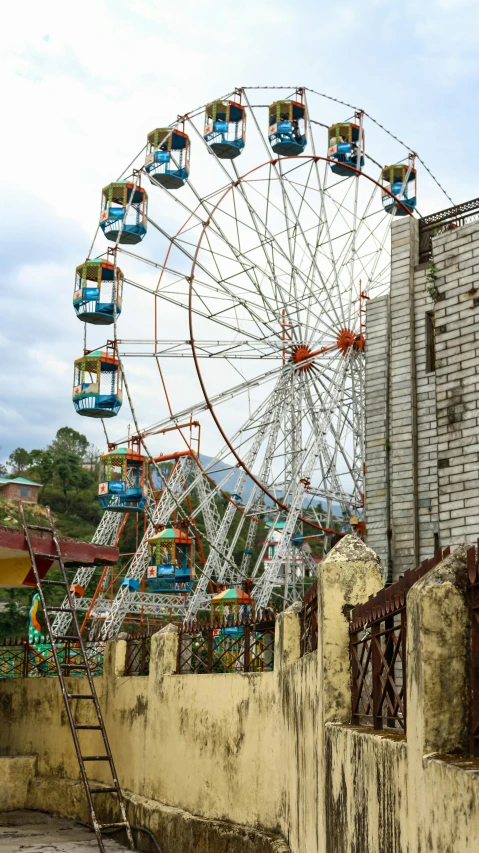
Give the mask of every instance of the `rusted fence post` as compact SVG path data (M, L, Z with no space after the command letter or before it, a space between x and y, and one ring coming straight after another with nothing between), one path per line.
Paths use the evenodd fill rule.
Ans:
M351 611L350 620L351 696L352 712L352 721L357 724L371 725L378 730L387 727L406 729L406 652L407 596L412 586L451 553L449 547L443 552L439 549L431 560L425 560L418 568L408 571L395 584L383 589L363 603L355 606Z
M380 700L381 690L381 684L382 662L380 651L381 623L375 621L371 627L371 649L372 671L373 725L374 729L383 729L383 721L381 713L382 705Z
M207 636L207 670L210 674L212 672L213 658L213 631L212 626L206 626Z
M29 647L28 640L26 640L23 645L24 645L23 668L23 677L28 677L29 654Z
M243 666L244 672L249 672L250 668L250 625L248 622L244 627L244 643Z

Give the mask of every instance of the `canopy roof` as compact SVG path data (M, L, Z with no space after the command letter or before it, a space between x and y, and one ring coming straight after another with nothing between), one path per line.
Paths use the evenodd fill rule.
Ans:
M170 540L180 540L187 543L191 543L191 540L188 535L185 531L177 528L168 527L151 537L147 542L154 542Z
M228 588L219 593L210 600L210 604L223 603L242 603L247 604L252 603L251 596L243 590L239 588Z
M120 447L101 455L100 460L104 462L117 460L117 464L121 464L123 459L129 460L132 462L142 462L146 459L143 455L126 447Z
M21 485L40 486L44 485L22 477L9 478L0 477L0 487L9 483L15 483Z

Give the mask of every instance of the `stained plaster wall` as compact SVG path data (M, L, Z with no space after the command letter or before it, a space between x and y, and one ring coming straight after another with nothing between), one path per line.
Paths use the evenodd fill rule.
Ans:
M381 572L377 556L353 536L345 538L320 566L318 592L320 605L318 651L299 658L300 625L298 612L284 613L277 623L275 673L174 676L177 635L170 632L153 637L150 677L124 677L125 642L109 645L103 676L96 681L122 786L143 799L139 814L145 816L155 801L212 820L231 821L282 835L288 846L263 848L303 853L467 853L479 847L479 766L451 754L463 749L466 731L466 653L467 615L462 591L465 569L464 551L439 565L410 591L408 607L408 736L351 727L349 696L348 613L351 606L381 588ZM33 779L25 804L47 809L52 806L52 790L57 791L55 802L61 808L62 784L79 776L56 680L50 679L17 680L0 684L0 753L4 755L38 755L37 780ZM92 734L86 752L96 750Z

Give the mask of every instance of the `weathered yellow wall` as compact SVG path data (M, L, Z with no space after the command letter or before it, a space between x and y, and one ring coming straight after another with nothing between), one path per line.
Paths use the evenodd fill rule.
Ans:
M278 772L281 762L276 673L239 675L168 676L157 678L156 667L152 664L150 677L113 677L107 664L103 678L95 679L119 778L125 788L197 814L242 823L245 814L250 815L246 823L262 825L274 830L278 826L281 791ZM0 702L2 716L0 751L7 755L38 754L38 775L78 778L78 768L57 682L53 679L2 682ZM99 732L81 732L85 754L101 753ZM108 776L98 764L94 778L106 781ZM79 679L70 679L77 690Z
M108 646L103 676L96 681L121 785L144 798L209 819L224 820L284 835L292 853L470 853L479 847L479 762L428 755L433 752L460 748L464 732L466 610L457 582L464 567L463 554L454 555L426 576L408 595L408 737L349 726L348 607L378 590L381 582L376 556L362 544L346 539L322 564L319 582L319 651L299 658L299 617L296 611L284 613L277 622L275 672L262 674L174 675L177 634L168 632L153 637L149 677L123 677L125 645L122 641ZM22 679L0 681L0 755L37 755L39 778L30 792L30 804L42 806L48 785L45 779L78 778L78 769L56 679ZM86 753L95 753L97 733L83 733ZM61 785L57 780L57 802L61 802ZM77 690L80 680L70 679Z

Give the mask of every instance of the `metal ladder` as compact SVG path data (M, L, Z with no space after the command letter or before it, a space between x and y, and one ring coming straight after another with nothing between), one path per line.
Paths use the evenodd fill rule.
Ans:
M39 595L41 600L45 621L66 710L90 811L91 821L101 853L106 853L101 831L112 828L124 827L127 835L130 849L135 849L130 825L126 815L125 807L114 764L83 639L80 631L76 612L60 548L49 507L47 507L49 526L26 523L23 505L19 502L22 524ZM37 557L48 558L52 555L33 550L30 534L31 529L50 533L54 543L57 559L61 570L62 580L40 578L36 562ZM74 669L85 671L86 679L81 682L88 685L89 693L68 693L63 669L72 670L71 660L65 663L60 662L56 641L69 641L78 643L77 653L84 661L78 665L75 660ZM122 820L116 823L102 824L97 820L92 795L116 793ZM108 762L113 782L112 786L92 787L85 768L85 762ZM81 749L78 732L83 730L96 730L101 732L105 753L101 755L84 755ZM92 703L96 713L97 723L93 725L79 724L75 722L75 710L71 704L75 700L78 708L81 703ZM68 605L63 604L59 607L47 606L44 596L43 586L60 586L65 592ZM72 620L68 636L55 636L51 625L50 614L65 614L71 615Z

